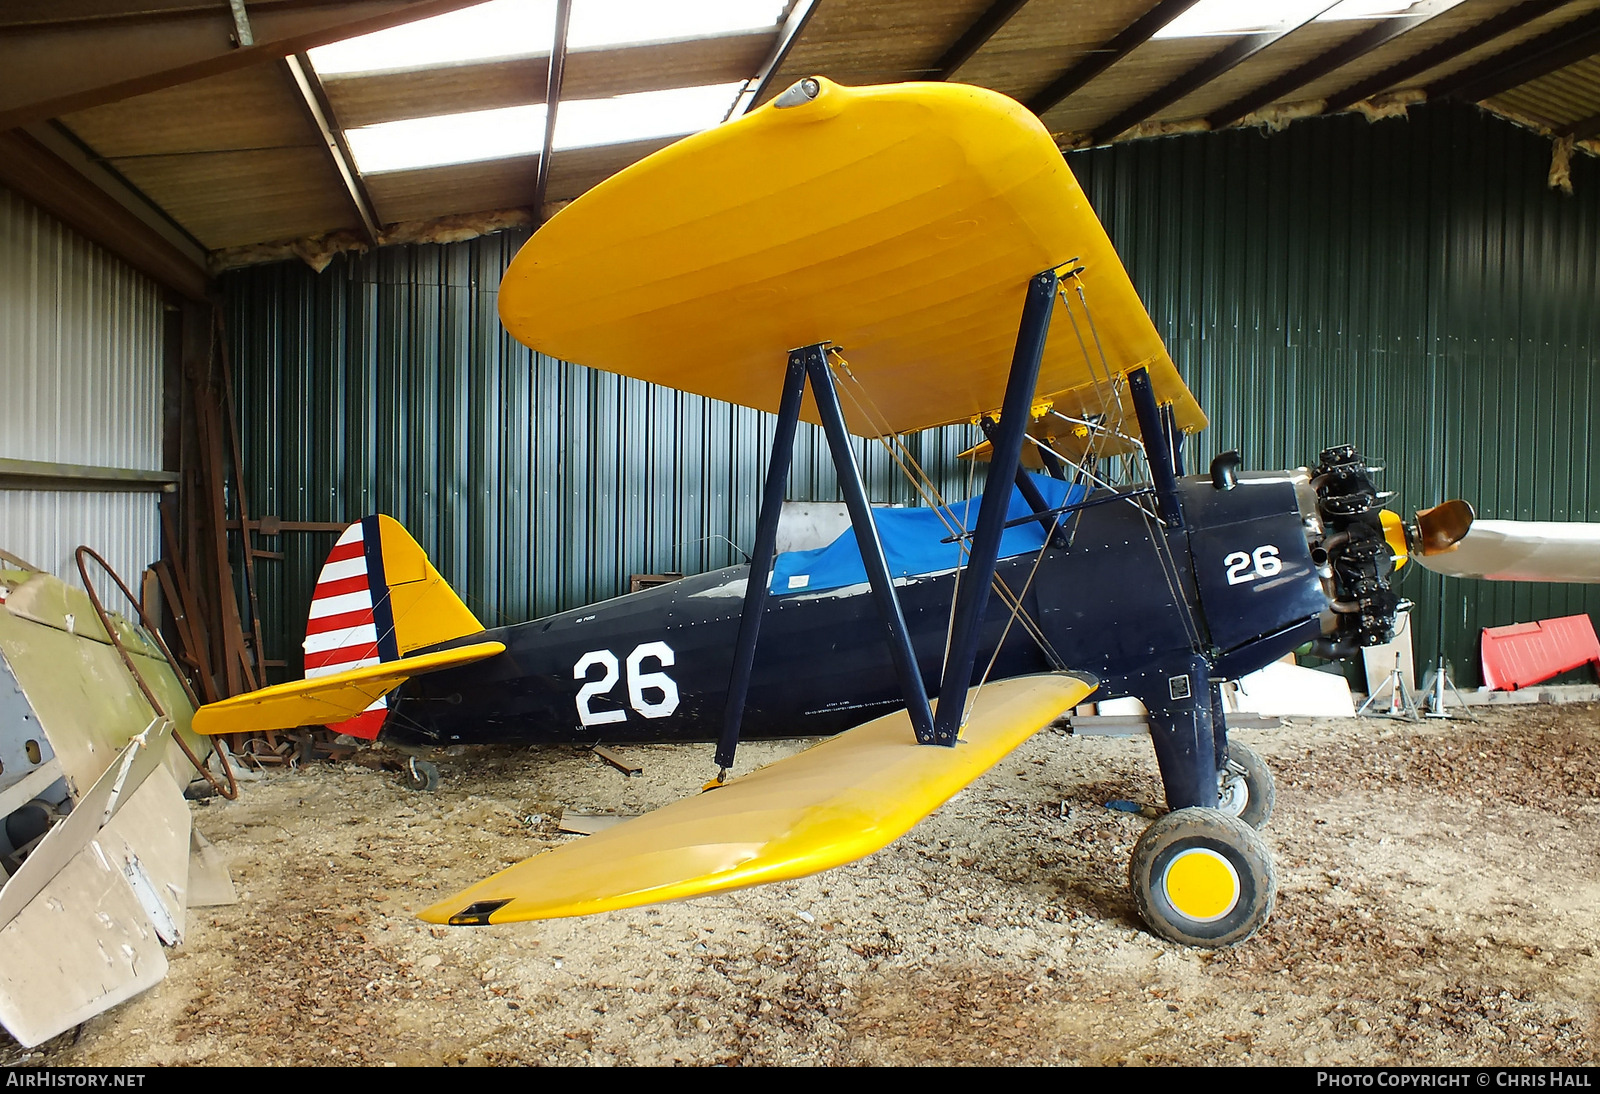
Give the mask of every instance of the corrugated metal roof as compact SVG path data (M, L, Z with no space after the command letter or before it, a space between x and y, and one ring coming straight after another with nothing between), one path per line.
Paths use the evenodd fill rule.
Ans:
M71 113L63 122L203 243L213 249L361 228L354 206L281 63L258 65ZM1553 33L1577 26L1600 9L1600 0L1465 0L1358 56L1339 52L1379 21L1311 22L1129 125L1128 136L1206 127L1205 119L1309 63L1334 54L1336 70L1278 94L1245 120L1278 123L1319 112L1328 99L1372 79L1368 94L1414 102L1424 90ZM809 20L766 89L768 97L802 76L821 74L848 84L932 78L949 50L991 11L993 0L817 0ZM1157 0L1027 0L957 69L953 78L997 89L1027 102L1076 64L1102 54L1111 42L1157 6ZM538 55L324 79L332 122L342 128L543 101L549 58ZM567 58L564 98L586 98L741 80L755 75L780 42L780 28L700 39L572 51ZM445 216L528 206L534 198L537 155L368 177L365 182L379 221L411 224ZM1076 145L1133 106L1208 61L1236 40L1227 36L1146 41L1043 113L1065 147ZM1555 136L1590 121L1600 137L1600 37L1588 55L1545 72L1535 63L1518 87L1492 95L1488 107ZM640 141L607 149L557 151L552 156L550 202L566 201L658 145ZM1401 72L1395 66L1440 50L1429 69ZM1487 25L1500 30L1475 46L1461 37ZM126 18L140 18L138 2L116 0Z

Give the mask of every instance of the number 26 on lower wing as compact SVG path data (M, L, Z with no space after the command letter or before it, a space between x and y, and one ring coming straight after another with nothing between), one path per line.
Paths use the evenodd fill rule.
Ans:
M1250 555L1242 551L1228 554L1223 561L1228 583L1232 585L1253 581L1258 577L1271 577L1281 572L1282 564L1276 546L1264 545L1256 548Z
M637 645L626 659L627 688L630 707L645 718L660 718L672 715L679 703L679 692L675 681L664 672L642 672L642 663L647 658L653 658L664 668L674 666L675 654L666 642L657 641ZM590 703L597 697L606 696L619 680L619 660L610 650L598 650L584 654L575 665L573 679L587 681L577 694L576 707L581 722L585 727L623 722L628 715L623 709L593 710ZM588 680L590 670L598 665L603 671L599 679ZM660 692L660 700L651 701L646 692Z

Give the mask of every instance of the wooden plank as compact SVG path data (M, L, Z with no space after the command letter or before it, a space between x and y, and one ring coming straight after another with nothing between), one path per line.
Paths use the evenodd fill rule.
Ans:
M233 589L226 534L226 503L224 493L226 470L219 410L213 392L196 384L197 419L205 461L205 498L218 604L222 644L221 662L229 696L258 687L251 674L245 653L243 627Z
M239 520L246 589L250 610L253 642L252 647L253 659L258 666L262 666L265 658L257 580L254 567L255 551L246 490L243 477L243 460L236 415L234 411L235 403L225 325L220 307L213 310L214 334L222 386L223 412L232 456L234 496ZM258 670L256 676L258 684L265 684L265 672Z
M0 458L0 489L115 492L173 492L179 477L175 472L85 465L6 458Z
M614 750L601 745L595 745L592 750L598 757L630 777L641 774L643 767Z
M284 521L274 516L263 516L259 520L250 522L256 531L263 536L274 537L284 533L342 533L354 522L340 521L323 522L311 521ZM229 530L237 530L242 526L238 520L231 520L226 523Z
M187 629L188 637L183 639L186 658L200 676L202 694L209 703L220 697L212 673L209 652L209 636L194 591L180 562L181 555L171 520L164 509L161 515L162 533L167 555L158 565L157 573L168 603Z

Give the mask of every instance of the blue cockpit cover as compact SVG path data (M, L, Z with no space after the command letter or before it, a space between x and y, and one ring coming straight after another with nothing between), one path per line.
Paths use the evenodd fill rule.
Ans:
M968 532L975 528L982 496L947 505L943 517L933 508L874 508L872 512L892 576L896 579L953 570L964 563L961 547L958 542L940 542L952 536L952 526L959 521ZM827 546L813 550L782 553L776 559L769 591L774 595L814 593L867 582L867 578L853 528ZM1002 559L1039 551L1045 540L1045 528L1035 520L1004 530L998 557ZM1047 476L1030 475L1050 509L1081 501L1088 491ZM1016 486L1012 486L1007 521L1015 520L1034 512Z

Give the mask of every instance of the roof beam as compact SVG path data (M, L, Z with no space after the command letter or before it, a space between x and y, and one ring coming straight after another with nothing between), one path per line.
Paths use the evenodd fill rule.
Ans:
M557 0L554 42L549 61L546 89L546 113L542 147L537 168L534 207L534 215L537 222L543 224L543 212L548 184L555 129L566 59L572 0Z
M1064 71L1025 103L1029 110L1041 116L1147 41L1163 28L1194 5L1199 0L1162 0L1106 43Z
M1567 0L1523 0L1523 2L1444 41L1426 49L1352 85L1327 99L1323 108L1325 113L1337 112L1455 58L1562 6Z
M367 242L374 247L378 245L380 228L373 206L356 169L354 160L341 129L337 124L323 88L309 59L304 53L286 57L284 62L339 177L345 193L360 223Z
M946 81L952 78L956 71L976 54L989 39L1002 28L1027 4L1028 0L997 0L971 24L968 28L935 63L931 80Z
M1426 88L1429 99L1454 98L1475 102L1491 98L1505 91L1585 58L1600 49L1600 11L1592 11L1548 32L1436 82Z
M0 133L0 182L164 286L203 303L208 297L210 281L207 271L190 256L33 136L16 130Z
M1581 141L1600 135L1600 112L1572 123L1556 135L1560 137L1569 137L1576 141Z
M1237 122L1298 89L1336 71L1442 13L1388 18L1326 53L1309 61L1261 87L1245 94L1215 111L1205 119L1209 128L1220 129Z
M8 26L0 38L0 129L10 128L303 52L313 47L462 8L477 0L311 0L293 4L280 0L252 0L249 21L254 42L241 45L231 4L214 2L203 7L173 5L156 13L135 10L117 18L56 20Z
M816 10L820 0L795 0L771 52L762 67L739 94L723 122L743 115L760 102Z
M1108 143L1119 134L1141 123L1166 107L1175 103L1256 55L1313 20L1336 4L1334 0L1298 21L1275 30L1241 37L1212 57L1113 117L1092 131L1089 143L1097 145Z

